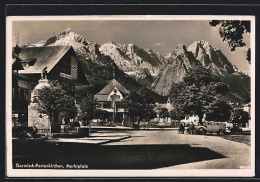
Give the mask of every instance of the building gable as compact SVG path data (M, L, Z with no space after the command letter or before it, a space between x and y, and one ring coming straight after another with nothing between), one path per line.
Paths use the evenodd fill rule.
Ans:
M111 80L97 95L106 95L110 94L110 93L113 89L115 86L121 93L126 94L130 92L124 87L115 79Z
M122 94L117 87L114 87L110 93L109 94L107 98L107 101L112 101L112 97L111 96L116 94L117 96L116 101L120 101L123 100L123 95Z
M100 92L96 94L96 97L97 101L110 101L112 100L110 96L114 94L114 90L115 88L118 96L119 93L120 97L120 100L122 100L125 94L128 94L129 92L126 88L121 85L117 80L114 79L110 81Z

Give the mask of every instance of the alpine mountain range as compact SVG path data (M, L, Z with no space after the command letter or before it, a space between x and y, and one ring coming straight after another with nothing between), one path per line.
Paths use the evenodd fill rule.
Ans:
M250 77L238 70L235 66L230 63L221 50L212 47L208 42L203 40L197 41L188 46L180 44L170 53L166 55L154 52L150 49L143 49L133 44L121 44L113 42L106 43L104 44L92 43L88 41L82 36L77 34L69 28L64 31L52 37L45 41L41 41L34 44L28 44L29 47L56 46L67 46L71 45L74 49L84 70L86 78L87 78L90 84L100 88L105 85L108 79L112 79L115 73L116 79L122 83L128 90L137 90L142 87L147 87L152 95L163 96L167 96L167 95L172 83L176 83L181 82L190 69L195 66L208 68L211 72L219 77L229 88L229 92L224 99L229 101L236 102L247 100L250 100Z

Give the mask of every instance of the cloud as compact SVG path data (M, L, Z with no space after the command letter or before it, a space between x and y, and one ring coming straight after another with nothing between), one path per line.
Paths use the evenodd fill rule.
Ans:
M159 46L163 46L163 42L158 42L154 43L154 45Z

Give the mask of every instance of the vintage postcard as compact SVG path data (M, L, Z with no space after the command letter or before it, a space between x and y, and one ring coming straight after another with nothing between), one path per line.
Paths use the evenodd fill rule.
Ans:
M158 177L253 177L255 173L255 16L215 16L137 15L102 15L101 16L7 16L6 44L6 135L7 177Z

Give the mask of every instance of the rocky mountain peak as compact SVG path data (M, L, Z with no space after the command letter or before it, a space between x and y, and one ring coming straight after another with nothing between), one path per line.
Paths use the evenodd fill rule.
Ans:
M70 28L68 28L63 31L68 34L73 31L72 30L71 28Z
M192 53L197 60L203 65L201 66L207 67L213 69L214 72L218 72L219 74L223 74L221 73L222 71L226 72L233 73L234 71L232 64L231 64L220 50L216 48L214 48L206 41L202 40L200 41L196 41L192 44L189 46L187 50Z
M181 54L185 54L187 51L186 46L182 44L179 44L175 49L174 51L177 55Z
M209 42L204 40L199 40L201 41L196 42L204 48L211 47L210 43Z
M67 28L67 29L62 32L61 32L54 36L49 38L44 44L43 46L54 45L77 45L77 43L79 47L81 45L85 45L85 46L90 44L90 42L87 42L83 36L79 35L74 32L73 32L71 28Z
M118 44L112 41L111 41L104 44L116 45Z
M151 54L155 54L154 53L152 49L146 49L147 53Z

